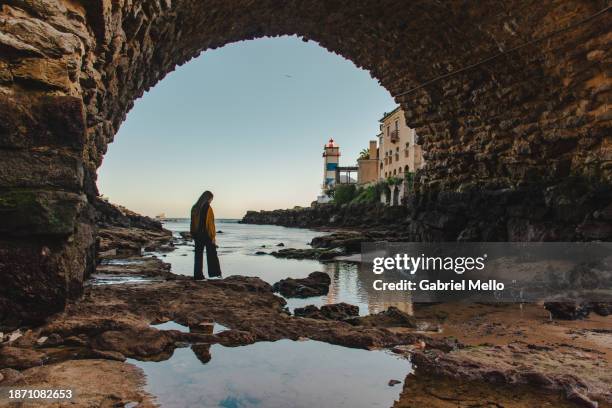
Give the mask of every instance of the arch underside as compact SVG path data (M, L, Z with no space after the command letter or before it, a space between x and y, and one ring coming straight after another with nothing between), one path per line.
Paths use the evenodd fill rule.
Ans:
M415 179L415 193L407 204L414 210L410 231L415 240L554 240L611 239L610 181L612 177L610 49L612 20L608 11L577 25L607 6L606 1L486 1L476 2L423 0L408 2L363 0L299 1L104 0L93 2L82 0L7 0L0 8L0 316L29 299L31 307L17 311L17 315L39 317L62 307L65 299L79 294L84 275L92 268L95 246L92 202L97 194L95 175L109 144L136 99L175 68L201 53L231 42L268 36L295 35L311 40L367 69L402 104L408 125L416 129L425 153L426 167ZM549 38L509 53L514 47L571 26ZM471 69L461 69L501 53L498 57Z

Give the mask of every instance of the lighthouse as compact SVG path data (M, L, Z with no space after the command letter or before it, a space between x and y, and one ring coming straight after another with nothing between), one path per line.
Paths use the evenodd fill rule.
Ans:
M324 146L324 150L322 155L324 164L322 191L322 195L318 197L318 202L321 203L329 202L331 198L326 194L329 189L334 187L336 180L336 171L338 167L340 154L339 147L331 137L328 142Z

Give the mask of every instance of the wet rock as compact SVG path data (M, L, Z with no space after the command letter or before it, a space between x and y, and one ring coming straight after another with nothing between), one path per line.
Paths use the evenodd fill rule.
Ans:
M212 334L214 329L214 323L211 319L206 321L202 321L195 324L193 324L189 325L189 327L190 331L195 333Z
M182 231L178 233L183 239L188 241L192 240L192 236L190 232L188 231Z
M172 239L172 233L167 230L153 230L130 227L109 226L98 229L98 248L101 253L113 253L108 251L114 251L116 255L140 255L143 249L147 251L165 250L166 251L175 249L169 244Z
M208 363L211 359L212 357L210 351L210 344L192 344L191 348L193 352L201 363L204 364Z
M276 245L278 247L284 247L285 245L285 244L281 242Z
M81 347L86 347L89 345L89 341L87 337L88 336L80 335L78 336L70 336L65 338L64 343L65 345Z
M126 359L125 355L119 352L113 351L105 351L94 349L91 350L92 357L97 358L109 360L120 361L125 361Z
M237 346L246 345L250 344L255 343L256 339L255 335L251 332L238 330L226 330L214 335L219 343L225 346Z
M266 255L267 253L263 251L257 251L256 250L255 255Z
M299 249L291 248L287 248L272 252L269 254L277 258L290 259L302 259L325 260L330 260L338 256L344 255L346 254L342 248L325 249L317 248Z
M390 379L392 380L389 380L388 384L391 388L392 387L398 384L401 384L401 381L394 379Z
M608 302L592 302L589 304L589 308L595 313L601 316L609 316L612 312L612 303Z
M217 234L224 234L224 231L220 230L216 231Z
M308 305L304 307L295 308L293 313L296 317L300 317L318 319L322 320L326 319L324 315L321 312L319 308L313 305Z
M573 301L556 301L554 302L545 302L544 305L545 309L549 311L553 318L563 319L568 320L573 320L585 318L589 315L590 311L588 304L584 304Z
M45 354L35 350L17 347L7 346L3 346L0 350L0 367L11 368L21 370L36 366L42 365L45 358Z
M176 278L177 276L171 272L171 265L155 257L146 257L135 256L121 259L120 262L110 263L104 261L96 267L96 273L110 275L130 275L142 277L151 277Z
M348 318L358 316L359 314L359 307L342 302L342 303L323 305L320 309L313 305L309 305L302 308L296 308L294 311L294 315L298 317L304 317L325 320L344 320Z
M377 314L352 318L347 320L348 323L358 326L371 327L400 327L417 328L416 318L391 305L388 309Z
M275 283L273 286L273 292L280 292L283 296L290 297L298 297L302 298L316 296L320 296L328 293L331 280L328 274L323 272L312 272L307 278L299 279L287 278Z
M136 328L120 331L107 331L96 337L92 342L95 348L105 351L109 350L118 352L129 357L152 357L163 353L174 348L175 336L173 336L171 331L162 331L152 328L147 328L137 329Z
M272 293L272 286L258 277L231 276L221 280L213 280L208 282L208 284L221 288L230 289L234 291L244 292L267 293Z
M359 308L360 307L342 302L341 303L329 304L321 306L321 313L328 318L332 320L343 320L347 318L359 315Z
M330 249L337 248L342 248L344 253L351 254L361 252L361 243L372 241L372 238L368 237L365 233L350 231L342 231L340 232L335 232L331 234L313 238L310 245L314 248L326 248Z

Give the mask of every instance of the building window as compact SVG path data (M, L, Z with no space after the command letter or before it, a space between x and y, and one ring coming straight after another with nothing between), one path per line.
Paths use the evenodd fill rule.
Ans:
M393 170L393 175L396 175L396 170Z

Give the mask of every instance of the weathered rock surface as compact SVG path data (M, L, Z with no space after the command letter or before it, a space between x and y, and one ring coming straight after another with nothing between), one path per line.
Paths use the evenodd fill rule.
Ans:
M287 278L275 283L272 287L274 292L278 292L287 297L296 297L303 298L315 296L320 296L328 293L331 282L331 279L327 273L321 272L312 272L308 277L300 279Z
M402 327L415 328L417 327L416 318L400 310L397 307L392 306L377 314L351 318L347 322L356 326L371 327Z
M522 187L518 189L482 189L466 188L461 191L428 193L417 191L401 206L390 207L379 204L316 205L312 207L269 211L248 211L242 219L243 223L278 225L307 228L349 228L357 231L342 231L314 239L311 244L316 248L330 248L341 247L350 253L360 251L361 243L379 240L402 241L573 241L612 240L612 231L607 232L612 225L612 219L608 218L606 209L612 199L612 187L604 184L590 184L588 180L568 179L562 183L546 187Z
M436 350L414 351L412 357L419 370L467 381L481 381L497 384L523 384L536 385L545 389L563 390L568 400L582 406L597 407L597 399L610 403L612 402L612 393L608 385L612 378L610 373L601 372L598 368L602 356L590 352L587 359L583 351L567 348L561 348L552 353L548 350L539 350L526 344L514 343L506 346L463 348L447 353ZM573 354L574 372L580 372L580 377L572 374L566 366L565 360Z
M339 321L354 317L359 315L359 307L342 302L341 303L324 305L319 308L313 305L309 305L302 308L294 308L294 315L298 317L303 317L326 320L337 320Z
M142 371L133 365L106 359L87 359L85 360L70 360L46 366L31 368L23 372L24 383L36 386L41 389L66 389L68 384L72 390L78 390L75 401L78 406L87 407L108 407L115 406L122 407L131 402L136 402L138 407L147 408L157 407L152 397L141 388L145 380Z
M0 367L5 368L10 368L20 370L44 364L45 354L31 349L11 346L4 346L0 348Z
M104 260L97 266L96 271L97 274L130 276L149 277L156 277L168 279L174 279L178 277L170 271L171 265L155 257L131 257L127 258L122 258L118 260Z
M546 302L544 306L551 314L555 318L565 319L572 320L584 318L588 316L591 310L591 309L588 303L581 303L573 301L568 301L564 302Z

